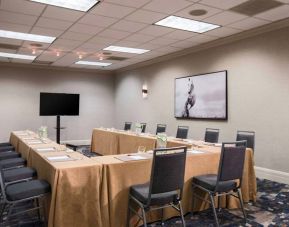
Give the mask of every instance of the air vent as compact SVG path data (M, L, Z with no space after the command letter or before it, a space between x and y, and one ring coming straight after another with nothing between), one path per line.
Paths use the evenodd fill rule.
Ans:
M34 62L33 60L33 64L44 65L49 65L53 63L54 62L46 61L35 60Z
M250 0L246 2L245 2L230 9L231 11L243 14L249 16L253 16L260 13L264 12L279 6L283 5L283 3L273 0Z
M21 46L9 44L0 43L0 49L5 49L14 50L18 50L20 47Z
M129 58L121 57L114 56L110 56L105 58L107 60L121 61L126 60Z

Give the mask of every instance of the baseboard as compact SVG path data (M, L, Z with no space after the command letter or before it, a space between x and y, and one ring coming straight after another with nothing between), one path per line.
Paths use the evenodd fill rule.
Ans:
M289 184L289 173L285 172L279 171L274 170L261 167L259 167L255 166L256 177L257 176L259 178L266 179L277 182L282 183Z

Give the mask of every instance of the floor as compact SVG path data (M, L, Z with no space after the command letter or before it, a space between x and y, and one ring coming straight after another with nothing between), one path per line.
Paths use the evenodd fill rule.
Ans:
M252 203L246 204L246 212L248 217L246 225L244 222L240 210L229 210L231 211L223 210L219 215L220 225L226 227L244 226L251 227L271 227L275 226L284 227L289 226L289 185L281 184L267 180L257 179L258 188L257 201L256 203ZM209 209L193 215L188 213L185 218L187 227L207 227L214 226L214 221L211 210ZM21 217L21 220L13 219L10 223L4 226L30 227L38 227L43 226L42 224L27 218ZM181 225L179 218L173 218L166 221L165 226L176 227ZM160 226L160 223L152 223L150 227ZM3 226L1 223L0 226Z

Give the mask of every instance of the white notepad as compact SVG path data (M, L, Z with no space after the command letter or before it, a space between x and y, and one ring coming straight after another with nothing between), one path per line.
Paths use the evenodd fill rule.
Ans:
M123 156L119 156L115 157L115 158L125 162L130 161L134 161L143 160L150 159L150 157L143 156L139 155L121 155Z
M67 155L63 155L61 156L54 156L46 157L49 161L53 162L57 162L70 161L75 160L71 158L71 157Z
M199 154L204 153L204 151L194 150L187 150L188 153L195 154Z
M55 151L55 148L53 147L50 147L46 148L37 148L36 150L40 152L51 152Z
M43 144L43 142L41 141L29 141L28 143L29 145L36 144Z

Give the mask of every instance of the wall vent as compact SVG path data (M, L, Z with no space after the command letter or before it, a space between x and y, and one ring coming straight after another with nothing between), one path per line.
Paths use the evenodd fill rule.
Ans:
M253 16L260 13L264 12L279 6L283 5L284 4L280 2L275 0L250 0L245 2L230 9L230 11L236 12L242 14L249 16Z

